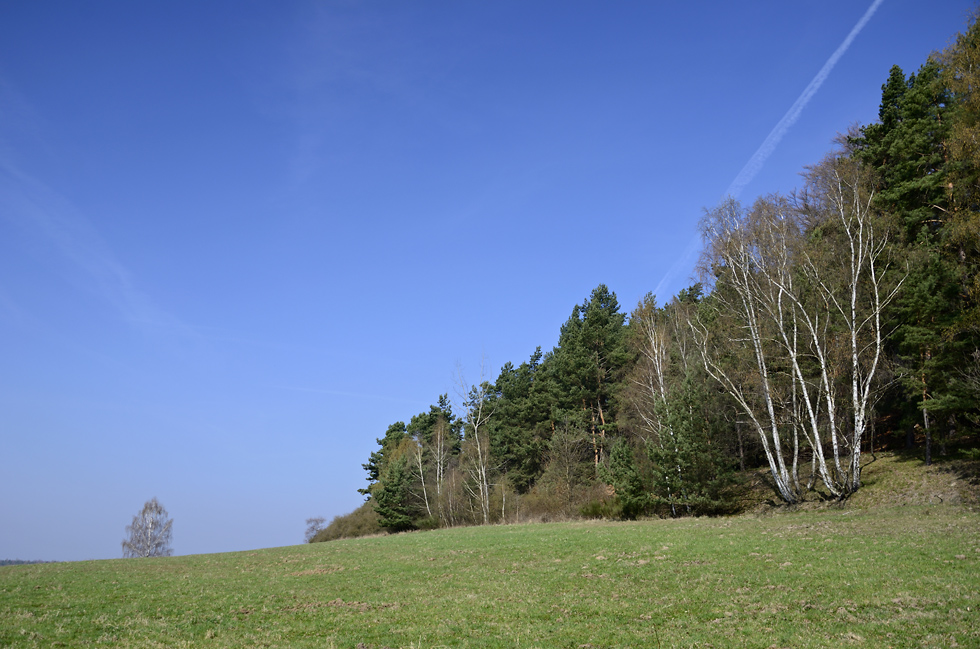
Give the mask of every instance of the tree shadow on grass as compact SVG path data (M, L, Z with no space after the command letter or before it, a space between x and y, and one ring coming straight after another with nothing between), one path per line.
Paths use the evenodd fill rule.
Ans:
M931 465L935 471L949 474L974 486L980 486L980 449L973 445L957 445L948 447L945 455L933 453ZM925 457L924 449L917 448L893 452L897 461L901 463L908 463L917 462L924 465Z

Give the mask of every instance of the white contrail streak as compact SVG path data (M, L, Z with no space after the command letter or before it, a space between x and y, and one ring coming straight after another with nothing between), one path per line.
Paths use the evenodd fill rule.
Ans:
M885 0L875 0L839 46L828 59L780 121L775 126L764 141L728 187L725 196L736 198L748 183L752 181L788 131L796 122L803 110L825 81L839 60ZM698 234L686 248L684 253L659 282L653 295L659 295L662 289L682 268L690 266L690 260L699 247L700 239Z
M728 188L725 196L737 197L747 184L754 178L786 133L795 123L803 110L825 81L836 64L880 6L885 0L875 0L841 44L829 58L783 117L772 130L765 140Z

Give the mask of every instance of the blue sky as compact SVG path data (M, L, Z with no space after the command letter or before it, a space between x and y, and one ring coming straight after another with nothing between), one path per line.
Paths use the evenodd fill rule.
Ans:
M425 410L452 387L456 364L474 381L483 355L492 369L555 345L559 326L599 282L609 285L627 311L649 290L666 298L689 284L695 258L687 256L702 210L716 204L836 52L836 63L757 162L758 174L739 181L741 199L794 188L803 165L819 161L837 132L875 119L882 85L894 63L911 73L964 27L971 2L894 0L821 2L432 2L0 2L0 558L77 560L120 557L124 528L146 500L156 495L173 517L176 554L240 550L300 543L306 517L343 514L360 504L366 459L389 424ZM843 51L838 49L867 14L867 21Z

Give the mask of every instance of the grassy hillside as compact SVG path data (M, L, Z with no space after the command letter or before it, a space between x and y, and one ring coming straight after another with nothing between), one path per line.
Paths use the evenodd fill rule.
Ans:
M928 470L889 456L870 474L864 503L807 511L754 514L728 519L519 525L443 530L229 554L4 567L0 569L0 646L261 647L840 647L980 646L980 515L968 504L949 504L955 491L960 503L970 499L969 468ZM882 496L887 486L945 488L943 499L925 497L903 506Z

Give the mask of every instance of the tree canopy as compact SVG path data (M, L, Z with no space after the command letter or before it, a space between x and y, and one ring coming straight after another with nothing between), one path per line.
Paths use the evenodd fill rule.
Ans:
M930 57L912 75L893 65L882 84L878 121L843 134L828 155L803 171L801 188L789 195L766 195L745 206L729 198L704 212L699 281L661 304L649 294L627 316L610 287L600 283L570 313L550 351L538 346L524 362L504 362L495 380L464 386L457 404L443 394L430 409L389 427L364 466L370 485L363 489L387 530L585 515L615 516L719 514L737 507L738 470L766 467L776 497L793 504L814 496L844 499L860 488L864 454L885 446L921 448L926 462L952 444L976 445L980 439L980 144L980 30L975 18L947 49Z

